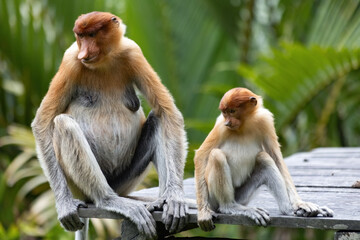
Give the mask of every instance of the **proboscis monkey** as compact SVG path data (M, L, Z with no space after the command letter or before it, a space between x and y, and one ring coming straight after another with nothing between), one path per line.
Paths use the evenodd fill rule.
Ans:
M325 206L321 207L313 203L302 201L297 192L283 159L274 125L273 114L264 108L262 98L245 88L234 88L227 92L221 100L219 108L222 113L218 118L214 127L195 154L195 174L197 194L198 214L198 224L204 231L210 231L215 227L213 223L212 218L215 212L227 214L233 214L246 216L254 220L257 225L266 226L270 219L268 212L263 209L246 206L257 188L262 185L266 185L277 201L280 210L283 214L307 217L321 215L327 217L332 217L334 212Z
M77 40L66 51L59 69L51 83L49 89L36 114L32 127L36 140L39 160L55 194L58 217L63 227L68 230L75 231L84 227L77 213L78 206L85 206L86 202L91 201L98 207L121 214L135 223L140 233L149 238L156 237L155 222L150 212L156 209L164 209L163 221L167 229L171 232L179 231L185 224L188 207L184 200L182 179L187 149L187 142L182 115L175 105L171 95L147 61L136 43L125 36L125 27L120 18L110 13L100 12L92 12L80 16L76 21L73 30ZM146 207L132 199L124 198L143 178L151 161L158 171L160 192L159 199ZM139 90L152 107L152 111L146 119L135 91L135 87Z

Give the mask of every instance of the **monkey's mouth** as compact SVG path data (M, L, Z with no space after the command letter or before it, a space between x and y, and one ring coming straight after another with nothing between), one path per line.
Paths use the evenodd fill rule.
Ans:
M229 126L224 125L226 126L228 130L234 131L238 130L240 126L235 124L236 125L227 125Z
M81 62L85 64L93 63L97 61L97 59L98 55L95 55L95 56L88 58L81 59Z

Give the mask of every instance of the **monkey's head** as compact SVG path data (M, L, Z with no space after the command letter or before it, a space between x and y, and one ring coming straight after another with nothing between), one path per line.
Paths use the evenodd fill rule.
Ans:
M249 90L245 88L234 88L225 93L223 97L220 102L219 108L221 111L225 119L225 125L228 129L233 130L237 130L241 128L246 120L250 118L250 117L262 103L262 98Z
M111 13L103 12L92 12L79 16L75 23L73 30L75 34L79 50L77 58L87 67L94 68L105 62L106 57L108 57L113 50L119 48L121 38L125 33L126 26L122 23L121 19Z

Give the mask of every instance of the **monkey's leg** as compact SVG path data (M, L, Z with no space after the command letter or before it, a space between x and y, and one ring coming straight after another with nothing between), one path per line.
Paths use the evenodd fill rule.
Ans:
M156 146L155 138L154 138L159 122L157 118L152 111L151 111L147 119L142 128L141 134L137 144L136 149L131 162L129 166L124 170L113 175L107 178L109 185L119 193L122 185L122 184L134 179L139 178L149 165L153 159Z
M185 160L186 152L185 144L186 145L185 133L182 128L181 132L173 130L171 126L166 125L163 118L168 116L162 115L164 116L156 116L159 125L156 128L151 140L154 144L154 150L153 161L159 176L159 198L148 206L149 211L159 210L163 210L162 221L165 225L165 229L171 233L178 232L186 226L188 219L188 205L185 198L185 194L183 188L183 180L184 162L178 160ZM174 118L172 122L177 123L175 118Z
M235 198L234 187L232 181L231 172L225 154L219 149L213 149L210 154L209 157L205 172L205 179L208 185L210 202L214 202L215 201L218 205L218 212L227 214L231 214L247 216L255 221L257 225L266 226L270 219L267 212L265 210L258 208L253 208L242 205L235 202Z
M238 203L247 205L250 200L252 196L259 187L263 184L267 186L272 194L275 198L278 204L280 211L284 214L292 214L292 209L290 201L287 193L286 188L285 182L279 170L270 155L265 152L259 152L256 157L256 164L254 170L251 175L247 180L242 186L235 189L235 198Z
M129 219L135 223L140 233L144 234L150 238L156 237L156 224L149 211L141 204L133 200L119 197L108 184L86 139L84 134L76 121L66 114L60 114L54 120L54 129L53 142L56 156L66 176L88 197L93 200L96 206L104 209L118 213Z

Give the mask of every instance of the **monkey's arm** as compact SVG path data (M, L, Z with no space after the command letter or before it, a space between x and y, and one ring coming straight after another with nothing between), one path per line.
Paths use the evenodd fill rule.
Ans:
M333 217L333 211L325 206L320 207L316 204L310 202L306 202L302 200L298 194L290 174L286 165L283 159L282 152L281 154L280 146L274 125L272 122L267 122L262 126L266 126L266 130L264 136L263 147L264 145L265 150L272 158L275 162L283 177L285 181L286 189L289 197L290 203L293 209L295 215L307 217L316 216L320 214L326 217Z
M206 167L208 162L209 155L212 150L213 149L219 146L220 139L219 126L217 123L198 150L196 151L194 159L195 167L195 179L197 200L198 210L198 223L201 229L205 231L212 231L215 227L212 220L214 213L210 206L209 199L209 192L205 176Z
M155 136L156 148L153 161L157 169L159 176L160 199L155 203L150 205L149 210L153 210L156 208L164 208L163 220L166 228L171 232L178 231L185 225L188 211L188 207L185 202L183 187L183 179L184 167L187 149L187 145L186 134L184 130L184 121L182 115L175 105L172 97L167 89L161 82L159 78L142 54L140 49L135 48L130 68L135 76L135 84L147 100L151 106L155 115L159 121L159 125L155 132Z
M267 128L268 128L267 134L264 139L263 144L265 150L272 158L274 160L284 179L288 195L290 199L290 201L293 207L296 207L293 205L297 203L301 200L298 194L288 169L283 160L283 157L280 149L280 145L278 141L278 138L276 134L274 126L271 126L271 124L268 124Z
M73 199L67 184L64 173L56 159L52 140L54 125L53 119L59 114L65 111L71 99L72 92L73 90L69 83L69 74L64 71L62 65L53 79L49 88L48 92L44 98L37 112L34 120L31 125L36 142L39 161L55 195L56 205L59 220L66 230L74 231L82 228L83 224L77 215L77 208L81 205L85 205L83 202Z

